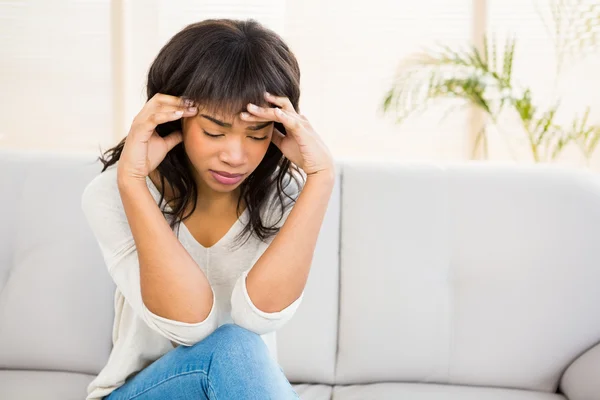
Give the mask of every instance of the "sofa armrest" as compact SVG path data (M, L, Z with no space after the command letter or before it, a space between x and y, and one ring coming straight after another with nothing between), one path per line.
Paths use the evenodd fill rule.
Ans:
M600 343L599 343L581 355L567 368L562 377L560 384L561 392L565 394L569 400L600 400L600 364Z

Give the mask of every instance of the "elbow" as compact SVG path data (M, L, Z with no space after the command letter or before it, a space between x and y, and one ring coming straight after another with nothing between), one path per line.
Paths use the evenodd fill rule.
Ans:
M259 335L262 335L277 331L287 323L291 318L292 314L282 314L278 312L272 313L266 313L259 310L255 311L242 307L232 307L232 311L231 315L233 323Z
M255 333L259 335L267 334L277 330L278 326L277 321L266 321L257 319L247 315L245 315L236 309L232 308L232 313L231 315L233 323L247 330Z
M171 327L163 327L162 332L163 335L172 342L182 346L190 347L202 341L217 329L217 318L208 318L198 323L190 324L186 324L185 326Z
M217 328L215 327L211 329L206 329L198 330L194 333L182 336L168 334L169 339L172 343L176 343L179 345L186 347L191 347L200 342L210 335Z
M214 300L211 306L212 307L207 310L195 313L191 310L184 313L179 312L175 315L166 313L156 309L144 303L144 307L152 318L157 318L163 321L170 321L175 324L179 323L190 326L198 326L205 323L209 318L214 307Z
M282 307L281 302L277 303L270 301L257 301L248 293L248 300L250 303L256 310L259 315L271 315L278 316L282 315L282 312L287 309L298 300L300 296L294 296L293 300L286 302L286 305Z
M188 322L168 319L155 314L144 306L145 319L148 325L164 337L174 343L184 346L192 346L203 340L217 329L218 321L215 302L209 313L205 318L198 322Z
M235 324L260 335L266 334L275 331L279 329L291 319L301 302L303 294L289 306L282 310L273 312L267 312L260 309L253 303L248 294L245 283L246 272L240 277L233 290L231 300L231 316L232 320Z

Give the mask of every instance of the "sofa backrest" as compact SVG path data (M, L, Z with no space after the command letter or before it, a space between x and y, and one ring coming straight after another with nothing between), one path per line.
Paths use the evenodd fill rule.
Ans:
M583 351L600 341L600 291L596 289L600 278L600 178L593 173L550 166L497 165L480 163L446 165L339 160L338 177L316 249L303 303L294 318L277 333L279 361L291 382L352 384L388 381L411 381L494 386L554 391L564 368ZM76 155L1 150L0 155L0 315L0 369L64 370L95 374L104 366L111 348L114 290L99 250L81 212L80 199L84 187L101 170L96 153Z
M546 165L502 165L483 163L440 165L429 163L388 163L345 161L341 166L340 281L338 344L335 368L335 383L352 384L386 381L407 381L511 387L554 392L563 371L574 358L600 340L600 291L597 286L600 281L600 176L589 172ZM293 338L297 344L310 337L310 327Z
M113 299L114 285L107 273L99 248L81 212L81 195L86 184L99 172L101 164L94 162L96 155L74 155L39 152L1 150L0 155L0 302L0 369L24 369L70 371L97 374L106 362L111 348L111 332L113 320Z

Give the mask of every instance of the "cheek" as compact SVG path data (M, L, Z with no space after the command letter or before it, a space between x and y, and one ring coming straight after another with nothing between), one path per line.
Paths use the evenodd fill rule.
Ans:
M193 161L201 161L209 157L215 151L213 142L199 129L191 129L186 131L184 138L184 144L188 157Z
M269 147L270 141L270 139L266 139L268 140L263 141L267 143L259 142L261 144L257 145L255 144L249 151L250 156L255 164L259 164L262 160L266 154Z

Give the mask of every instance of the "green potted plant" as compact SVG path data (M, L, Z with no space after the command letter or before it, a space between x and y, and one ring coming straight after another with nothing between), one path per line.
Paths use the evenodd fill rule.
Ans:
M508 110L514 112L523 128L532 157L535 162L555 160L569 142L576 144L588 162L597 148L600 140L600 125L592 123L589 117L590 111L589 107L573 117L570 123L559 124L556 117L560 104L560 98L556 98L549 107L534 104L531 87L516 82L513 76L513 66L517 41L514 37L509 37L500 45L494 37L485 37L482 50L473 44L457 48L441 45L411 55L401 62L392 86L385 95L382 103L383 113L395 113L396 123L402 123L407 117L426 110L435 103L444 103L450 111L458 107L473 107L484 114L484 122L475 139L473 151L481 147L485 159L488 154L487 135L490 124L499 127L501 113ZM581 0L570 1L556 0L551 3L551 21L544 21L555 46L557 61L556 79L558 79L567 54L574 59L598 48L600 33L600 4L585 5Z

